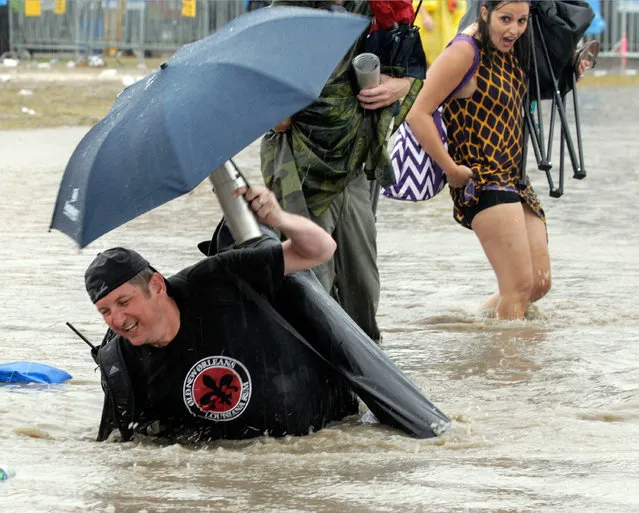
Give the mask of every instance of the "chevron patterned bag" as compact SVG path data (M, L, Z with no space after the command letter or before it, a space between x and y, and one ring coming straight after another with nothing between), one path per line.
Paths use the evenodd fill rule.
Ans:
M388 198L412 201L420 201L430 199L442 190L446 183L446 176L441 168L423 149L411 130L407 122L403 121L397 131L397 136L391 154L391 160L395 177L395 185L383 190L383 195ZM443 106L449 99L453 98L471 81L478 69L480 58L480 51L474 38L464 34L458 34L449 44L448 46L461 39L470 43L474 50L474 57L472 65L468 70L457 87L451 92L438 109L434 111L432 117L444 146L448 150L447 130L443 120Z
M383 195L388 198L411 201L420 201L430 199L442 190L446 182L446 176L441 168L423 149L412 132L408 124L405 120L397 130L397 136L391 154L391 160L395 177L395 185L383 190ZM442 106L433 113L433 119L445 148L448 149L447 133L442 117Z

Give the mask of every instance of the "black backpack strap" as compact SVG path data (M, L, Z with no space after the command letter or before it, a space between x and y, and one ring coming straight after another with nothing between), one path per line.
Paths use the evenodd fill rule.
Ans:
M107 388L104 392L104 399L101 419L98 431L98 435L95 441L101 442L107 440L113 430L117 428L117 424L115 421L115 414L112 394ZM103 383L103 389L105 388Z
M134 431L133 426L136 417L135 398L133 386L122 351L120 337L114 336L108 339L108 332L105 341L98 349L96 361L100 369L102 386L105 396L101 421L98 433L97 441L105 441L112 431L117 428L120 432L124 440L129 441L133 436Z

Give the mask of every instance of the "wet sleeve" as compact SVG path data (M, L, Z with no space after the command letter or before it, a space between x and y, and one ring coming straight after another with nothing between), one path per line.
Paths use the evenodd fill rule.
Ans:
M249 284L258 292L272 298L279 289L284 277L284 258L281 242L263 244L253 247L230 250L217 255L220 266L234 274Z

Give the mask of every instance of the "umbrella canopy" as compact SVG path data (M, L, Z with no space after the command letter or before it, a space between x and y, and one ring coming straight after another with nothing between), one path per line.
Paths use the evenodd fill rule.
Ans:
M106 117L93 127L76 148L66 168L58 194L51 227L67 234L83 247L103 234L148 211L191 190L226 161L273 126L317 99L328 77L352 44L368 25L369 19L350 14L295 7L279 7L256 10L239 17L211 36L181 48L159 69L123 91Z

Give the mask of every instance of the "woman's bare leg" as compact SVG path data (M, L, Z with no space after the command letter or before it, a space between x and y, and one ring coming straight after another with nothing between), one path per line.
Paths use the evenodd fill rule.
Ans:
M497 291L486 298L478 308L478 313L487 315L489 317L494 317L496 307L499 301L500 296Z
M526 217L523 205L519 203L506 203L490 207L477 214L472 223L472 227L496 275L498 283L498 298L495 308L495 317L503 319L519 319L523 318L527 304L533 291L534 278L533 261L529 242Z
M548 249L546 227L544 222L525 204L524 212L531 255L533 266L533 286L529 302L534 302L543 297L547 294L551 287L551 280L550 261ZM487 298L480 306L478 310L485 313L491 312L493 316L500 298L499 292L495 292Z
M547 237L546 225L530 208L528 205L524 205L524 213L533 268L533 287L531 292L530 301L534 302L546 295L551 287L551 271Z

